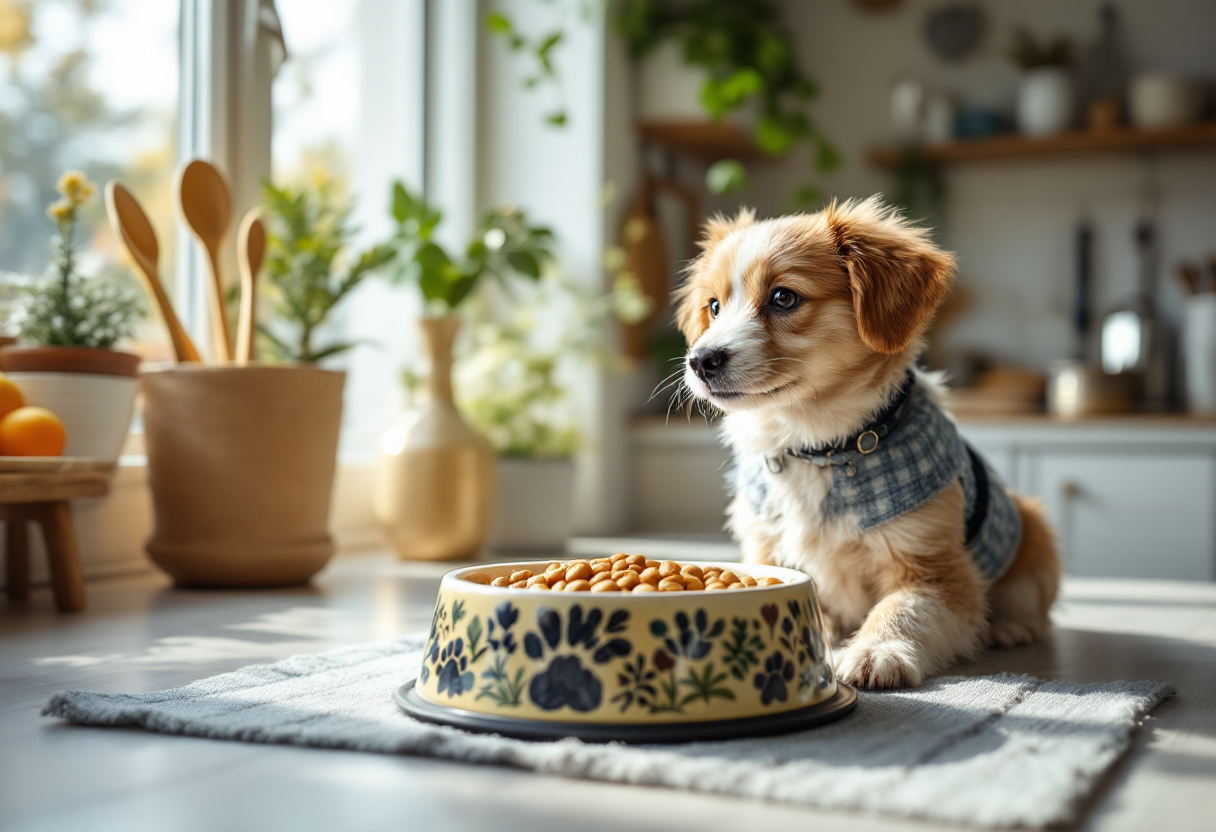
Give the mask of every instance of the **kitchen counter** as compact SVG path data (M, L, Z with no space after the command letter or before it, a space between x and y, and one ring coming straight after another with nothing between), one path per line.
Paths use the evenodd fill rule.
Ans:
M212 741L119 729L80 728L41 718L37 712L53 691L66 687L138 692L174 686L246 665L422 629L427 625L443 565L406 564L380 554L337 558L309 587L275 591L177 591L159 574L97 582L89 586L89 611L79 615L56 615L47 591L35 591L29 603L0 605L0 828L10 832L53 830L325 830L421 829L544 832L551 830L700 830L928 830L932 824L647 788L566 780L507 769L426 759ZM1050 642L1013 651L991 652L958 670L966 675L1014 672L1072 681L1151 679L1174 682L1180 693L1159 707L1097 795L1081 828L1097 830L1211 830L1216 767L1216 585L1081 579L1067 582Z

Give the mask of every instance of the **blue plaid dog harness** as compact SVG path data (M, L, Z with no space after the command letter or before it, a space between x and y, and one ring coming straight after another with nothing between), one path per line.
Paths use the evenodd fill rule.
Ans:
M822 508L828 518L854 517L862 530L871 529L922 505L957 480L961 482L965 497L965 544L984 578L994 583L1007 572L1017 552L1022 533L1021 514L998 476L960 435L956 426L910 374L898 393L864 430L835 447L788 449L779 457L736 456L736 489L745 496L757 514L763 515L771 478L781 476L788 457L831 469L833 478Z

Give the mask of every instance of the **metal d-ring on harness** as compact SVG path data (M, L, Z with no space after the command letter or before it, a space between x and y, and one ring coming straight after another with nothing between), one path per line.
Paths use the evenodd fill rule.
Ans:
M766 468L774 475L781 474L786 468L786 456L803 460L820 467L843 466L847 477L854 477L857 471L851 452L855 452L861 456L866 456L877 450L883 440L895 430L911 408L915 378L910 369L905 379L894 397L863 430L837 445L817 448L787 448L781 455L765 458Z

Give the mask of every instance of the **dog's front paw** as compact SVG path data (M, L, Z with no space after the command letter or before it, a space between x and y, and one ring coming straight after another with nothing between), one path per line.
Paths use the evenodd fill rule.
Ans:
M839 654L836 661L837 675L840 680L861 689L887 689L917 687L922 683L923 675L917 665L913 649L909 644L897 641L867 643L858 641Z

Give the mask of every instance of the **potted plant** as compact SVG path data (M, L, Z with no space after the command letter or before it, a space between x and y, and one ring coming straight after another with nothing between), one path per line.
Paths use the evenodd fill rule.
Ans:
M1019 29L1014 36L1009 56L1023 71L1017 97L1017 123L1020 131L1027 136L1042 137L1066 131L1073 125L1076 106L1073 78L1071 73L1072 51L1070 41L1064 36L1039 42L1026 29Z
M499 499L488 546L496 550L557 551L574 531L575 454L582 440L580 415L572 391L590 364L621 361L605 347L606 327L612 318L632 323L645 316L649 306L634 282L623 276L608 295L591 294L550 273L535 285L517 291L504 303L487 303L456 373L457 399L472 425L489 440L498 456L497 476Z
M350 342L317 343L336 304L394 257L391 247L376 245L356 255L350 253L349 209L339 204L330 186L299 190L265 186L267 230L264 272L273 320L259 331L273 363L213 366L186 364L144 375L145 421L155 528L147 547L150 556L182 586L265 586L304 583L327 562L334 549L328 530L329 507L338 445L345 374L316 366L353 346Z
M552 259L550 230L529 225L523 213L513 208L488 212L460 260L454 259L433 237L442 215L398 181L393 187L391 214L397 227L398 278L417 284L425 306L420 325L429 362L424 391L402 421L383 435L374 504L376 517L401 558L436 560L468 560L481 549L490 530L494 509L494 451L490 444L465 422L453 399L451 377L453 343L461 323L456 314L486 277L493 277L499 286L539 280L543 269Z
M0 369L20 386L28 404L48 408L60 417L68 434L65 455L117 460L127 435L138 385L139 356L115 350L114 346L131 335L143 309L137 292L110 275L87 277L79 274L77 248L81 211L95 193L95 185L80 171L67 171L56 184L62 197L48 207L48 215L55 225L50 266L44 274L21 285L13 302L20 345L0 348Z

